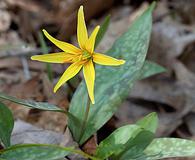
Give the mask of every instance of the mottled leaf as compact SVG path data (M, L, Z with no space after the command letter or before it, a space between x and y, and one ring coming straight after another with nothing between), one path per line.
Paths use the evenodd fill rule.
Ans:
M95 105L91 105L88 120L86 124L85 132L80 140L80 136L81 128L78 128L73 125L71 120L68 121L68 125L72 133L75 140L81 144L82 144L111 118L125 98L127 97L130 89L134 85L135 80L139 79L140 75L140 71L144 64L149 42L152 24L152 17L151 15L154 5L153 5L143 13L131 26L128 31L121 36L114 44L107 54L117 58L121 58L126 60L126 63L124 65L116 67L96 66L95 96ZM87 94L86 86L84 82L82 82L75 93L71 102L69 110L74 116L79 118L81 123L85 113L88 95Z
M67 148L58 146L50 145L32 144L26 144L22 145L19 145L13 146L5 150L1 150L0 153L0 158L8 160L56 160L61 158L62 159L70 153L73 149L71 148Z
M124 149L119 154L112 159L117 160L129 160L140 159L138 160L145 158L145 154L144 156L143 152L147 146L151 143L154 138L154 133L151 132L146 130L142 130L137 134L135 138L129 140L123 147Z
M148 146L144 152L148 157L147 160L154 160L167 158L174 157L195 157L195 141L188 140L176 138L156 138L158 139L154 139L152 143Z
M39 109L44 110L53 111L60 112L64 112L63 110L54 105L47 103L41 102L37 102L29 100L23 100L10 96L0 92L0 99L3 99L8 100L15 103L26 106L26 107Z
M151 113L146 116L140 120L139 121L138 120L136 124L138 125L146 130L151 131L149 132L155 133L158 126L158 118L156 113L154 112L152 113Z
M29 100L24 100L13 97L0 92L0 99L8 100L15 103L22 105L26 107L39 109L42 110L58 112L60 112L64 113L68 116L69 120L71 120L73 126L74 124L74 127L79 128L81 125L81 123L79 119L69 112L65 111L58 107L52 104L47 103L43 102L37 102Z
M141 71L141 75L139 79L143 79L159 73L165 72L166 70L165 68L153 62L146 60L143 67L142 67Z
M105 159L112 155L113 153L117 152L126 144L129 139L135 137L136 134L140 131L141 131L140 127L136 125L127 125L122 127L121 127L116 130L99 144L96 151L96 155L98 158Z
M12 113L8 107L2 103L0 101L0 139L4 145L5 147L9 147L10 146L10 142L11 134L13 129L14 123L14 121Z

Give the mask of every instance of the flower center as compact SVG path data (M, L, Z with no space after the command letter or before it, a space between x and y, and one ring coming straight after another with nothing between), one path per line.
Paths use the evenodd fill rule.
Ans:
M85 60L90 58L91 56L91 55L88 51L84 50L82 53L82 60Z
M91 55L88 51L84 50L81 52L81 54L74 56L72 60L74 62L82 61L85 62L89 60L92 56Z

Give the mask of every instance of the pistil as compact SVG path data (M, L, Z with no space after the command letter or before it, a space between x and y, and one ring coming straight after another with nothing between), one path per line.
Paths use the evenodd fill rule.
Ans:
M82 60L88 59L91 58L91 54L87 51L85 49L82 53Z

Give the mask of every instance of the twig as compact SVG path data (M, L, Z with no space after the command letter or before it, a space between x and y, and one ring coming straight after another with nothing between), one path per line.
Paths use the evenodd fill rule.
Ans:
M21 58L23 68L24 74L25 79L27 80L31 79L31 75L29 70L29 66L27 61L25 57L23 55Z
M0 58L13 57L24 56L35 55L42 52L41 48L37 48L29 46L19 45L21 46L16 45L18 46L14 46L10 47L10 45L5 45L7 46L0 46L0 50L1 54L0 53Z

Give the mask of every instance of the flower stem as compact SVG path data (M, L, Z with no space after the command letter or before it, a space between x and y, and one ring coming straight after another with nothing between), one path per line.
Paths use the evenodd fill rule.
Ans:
M79 142L78 140L79 144L83 136L84 132L85 131L88 118L90 107L90 99L88 95L87 102L86 110L85 114L84 119L81 126L81 130L79 138Z

